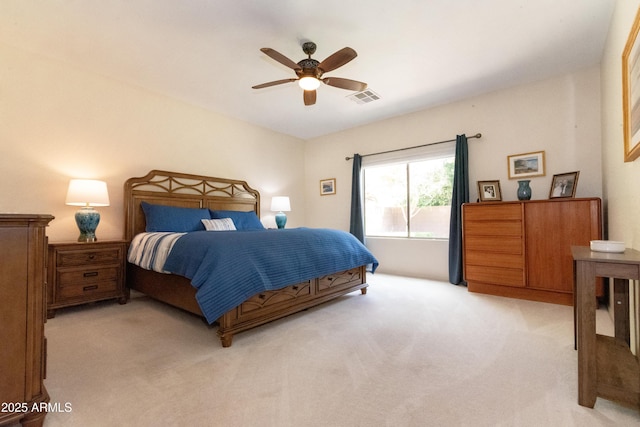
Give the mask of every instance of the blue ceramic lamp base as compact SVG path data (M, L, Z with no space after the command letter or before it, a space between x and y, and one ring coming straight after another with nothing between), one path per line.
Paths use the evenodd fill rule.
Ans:
M100 214L93 207L84 207L76 212L75 217L76 223L80 231L80 235L77 242L93 242L97 241L95 233L100 220Z
M285 215L283 212L280 212L275 215L276 226L277 224L278 229L284 229L287 221L286 213Z

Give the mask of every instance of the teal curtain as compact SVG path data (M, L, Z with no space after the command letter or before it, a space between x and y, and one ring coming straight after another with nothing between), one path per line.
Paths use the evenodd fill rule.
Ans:
M354 154L353 159L352 180L351 203L350 226L350 232L364 244L364 227L363 204L363 200L361 188L361 173L362 157L358 154Z
M456 143L453 187L451 207L449 242L449 281L453 284L459 284L463 283L463 261L462 238L462 204L469 202L468 156L467 137L463 134L456 137Z

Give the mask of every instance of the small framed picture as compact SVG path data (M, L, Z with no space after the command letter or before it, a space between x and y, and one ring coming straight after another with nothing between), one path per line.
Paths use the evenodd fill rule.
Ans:
M331 195L336 194L336 179L334 178L329 178L331 179L326 179L320 180L320 194L323 195Z
M551 186L549 198L571 198L575 196L579 174L579 171L574 172L559 174L554 175Z
M490 201L502 201L501 194L500 183L497 179L493 181L478 181L478 192L479 198L481 202Z
M541 176L545 176L545 152L543 151L526 153L508 156L508 175L509 179L518 179L528 177Z

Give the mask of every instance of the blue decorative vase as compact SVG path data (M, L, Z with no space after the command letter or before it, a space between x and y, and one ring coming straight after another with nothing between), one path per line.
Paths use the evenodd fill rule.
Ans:
M517 196L519 200L530 200L531 198L531 189L529 185L530 181L531 180L520 180L519 182L518 180L518 185Z

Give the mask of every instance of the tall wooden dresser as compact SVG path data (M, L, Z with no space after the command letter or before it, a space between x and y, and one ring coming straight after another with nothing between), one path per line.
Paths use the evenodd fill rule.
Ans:
M47 245L45 227L54 217L49 215L0 214L0 405L0 425L14 424L19 422L26 426L42 426L46 413L46 407L49 397L43 382L46 372L46 346L44 334L45 311L46 261Z
M510 297L569 305L573 305L573 260L571 252L571 245L589 246L590 240L602 239L602 225L601 202L599 198L562 198L558 199L505 202L471 203L463 205L464 276L470 291ZM597 293L602 297L604 290L600 280Z

